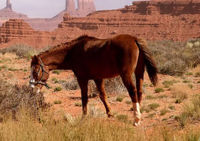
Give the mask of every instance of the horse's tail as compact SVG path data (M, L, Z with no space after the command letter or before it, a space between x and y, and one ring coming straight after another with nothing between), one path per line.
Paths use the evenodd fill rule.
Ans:
M156 64L149 49L147 48L147 44L145 40L141 39L136 39L136 43L140 51L143 55L144 57L144 61L148 74L149 77L151 81L154 86L157 84L158 80L158 75L157 77L158 70L156 66Z

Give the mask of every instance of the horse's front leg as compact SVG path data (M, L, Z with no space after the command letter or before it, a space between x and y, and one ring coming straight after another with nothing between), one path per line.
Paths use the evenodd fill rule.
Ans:
M87 110L88 96L88 81L89 80L85 79L78 78L78 82L81 89L81 93L82 105L83 116L87 115Z

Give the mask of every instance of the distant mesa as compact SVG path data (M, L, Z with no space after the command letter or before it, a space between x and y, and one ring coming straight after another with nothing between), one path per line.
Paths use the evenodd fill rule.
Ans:
M51 18L28 18L26 15L14 12L12 9L12 5L10 1L11 0L7 0L6 5L6 7L0 10L0 25L10 19L23 19L31 25L31 27L37 30L47 30L49 31L55 29L57 26L63 19L64 14L67 13L72 17L84 17L93 12L96 11L94 0L77 0L77 7L75 4L75 0L66 0L65 7L65 9L55 16Z
M96 11L96 8L93 0L77 0L77 7L76 9L75 0L66 0L65 9L66 10L64 10L54 17L53 17L54 19L59 17L63 17L65 13L67 13L72 17L84 17L91 13Z
M26 15L14 12L12 9L12 3L11 5L10 0L7 0L6 5L6 7L0 10L0 25L4 22L10 19L27 19L28 17Z
M78 6L77 4L77 8L76 10L75 1L73 0L66 0L66 6L65 11L71 16L79 17L83 17L95 11L96 11L95 5L93 0L77 0Z

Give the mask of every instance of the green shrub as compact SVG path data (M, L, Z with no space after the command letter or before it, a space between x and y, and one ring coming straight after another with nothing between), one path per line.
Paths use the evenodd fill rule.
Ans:
M121 115L117 115L116 117L119 121L126 122L128 121L128 116L127 115L119 114Z
M168 107L170 110L175 110L175 106L171 105Z
M124 97L120 96L119 95L116 99L116 101L121 102L123 101Z
M165 81L161 83L163 84L165 88L169 88L170 86L174 86L172 85L178 82L175 80L171 80L169 81Z
M148 105L149 109L154 110L156 110L160 105L157 103L153 103Z
M62 88L60 87L56 87L54 90L54 92L57 92L62 91Z
M53 104L61 104L63 102L59 100L57 100L53 102L55 103Z
M163 108L160 112L161 117L162 116L169 112L165 107L164 110Z
M156 88L155 90L155 94L156 93L164 92L164 89L162 88Z
M80 103L75 103L75 106L81 107L83 105Z
M60 70L53 70L52 73L55 74L59 75L60 74Z

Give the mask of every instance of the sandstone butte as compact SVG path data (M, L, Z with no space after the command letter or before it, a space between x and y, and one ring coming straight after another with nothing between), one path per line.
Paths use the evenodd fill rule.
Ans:
M117 34L129 34L137 36L144 38L148 40L168 40L183 41L188 40L194 38L200 38L200 1L198 0L154 0L150 1L134 1L132 5L123 7L125 8L115 10L97 11L92 13L85 17L72 17L67 14L64 15L63 21L59 24L57 29L50 33L46 33L41 40L45 40L46 46L50 45L54 45L61 42L68 41L81 35L86 34L94 36L101 38L105 38L113 36ZM10 37L9 34L12 33L10 30L16 30L16 28L13 29L8 26L2 26L0 29L4 28L8 31L4 34L4 38ZM6 39L2 39L2 32L0 32L0 40L2 44L10 40ZM28 39L30 35L24 35ZM37 34L33 34L35 38ZM17 30L24 30L24 28ZM11 35L15 37L15 34ZM42 47L43 43L40 47Z
M7 0L6 7L0 10L0 25L4 22L9 20L10 19L23 19L28 23L36 30L40 30L51 31L56 28L57 28L57 26L63 19L64 14L67 13L74 17L84 17L93 12L96 11L94 0L77 0L77 10L75 4L75 0L64 0L66 1L65 5L65 9L59 13L55 16L51 18L30 18L27 16L23 14L18 13L12 10L12 5L10 2L10 0Z

